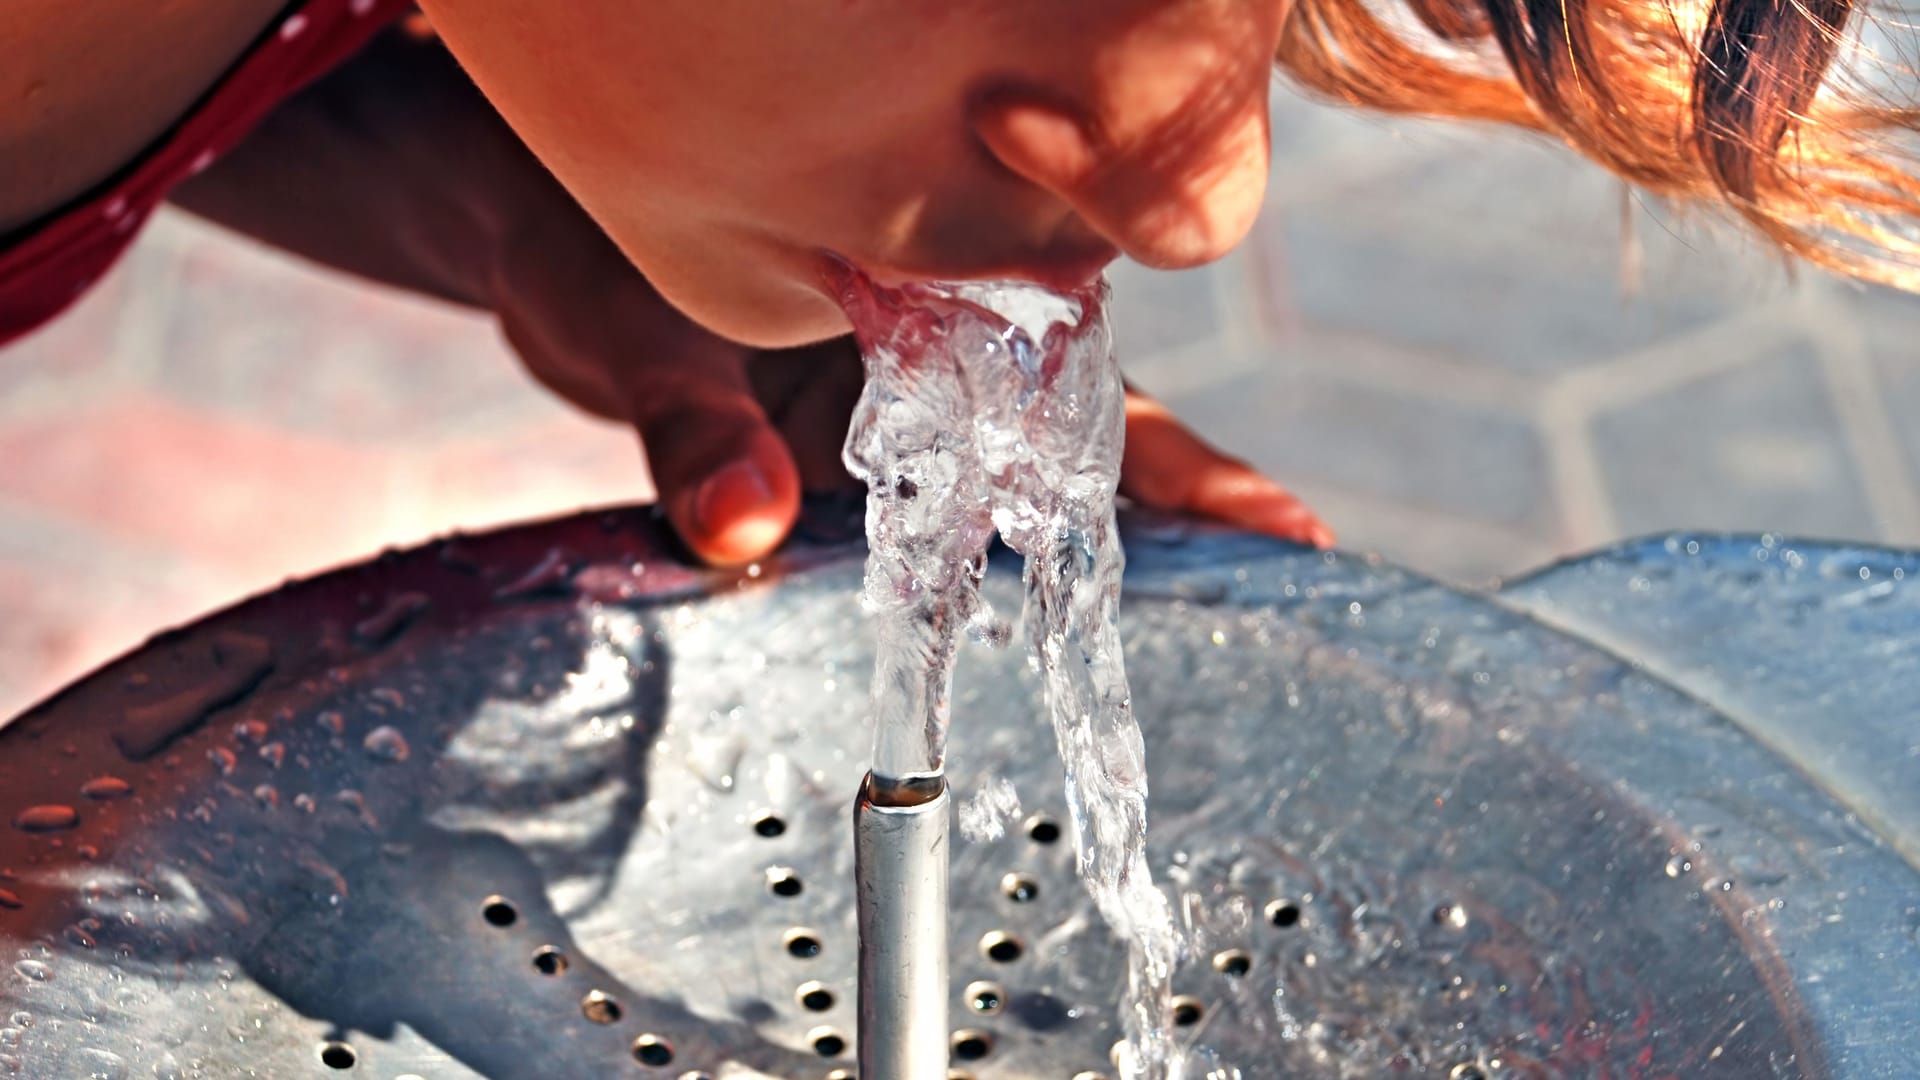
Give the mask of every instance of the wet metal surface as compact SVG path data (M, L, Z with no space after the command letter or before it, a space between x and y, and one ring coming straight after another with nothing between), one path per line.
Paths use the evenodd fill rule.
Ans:
M854 913L849 802L864 771L869 636L858 608L859 555L842 520L755 577L685 570L644 513L620 511L451 541L290 586L155 641L0 730L0 1076L75 1077L685 1078L741 1070L806 1079L853 1068ZM1183 1033L1253 1080L1286 1077L1909 1077L1920 1013L1920 897L1913 869L1841 802L1699 699L1511 609L1375 565L1160 524L1129 530L1128 655L1153 770L1153 860L1198 944L1181 977ZM952 859L953 1067L977 1078L1105 1076L1123 957L1076 886L1059 830L1061 780L1022 651L979 645L959 665L950 777L972 840L956 831ZM988 592L1006 617L1018 602L1017 573L999 565ZM1021 810L968 805L1003 780Z

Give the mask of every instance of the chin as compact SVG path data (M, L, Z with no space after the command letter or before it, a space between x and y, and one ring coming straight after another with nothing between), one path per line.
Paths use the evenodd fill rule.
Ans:
M837 303L820 287L774 273L762 273L721 283L676 281L664 275L652 277L654 288L680 312L710 332L746 347L771 350L797 348L843 336L852 330L846 316Z

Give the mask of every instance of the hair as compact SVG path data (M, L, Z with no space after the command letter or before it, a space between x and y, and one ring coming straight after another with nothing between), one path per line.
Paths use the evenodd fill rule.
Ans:
M1867 57L1855 0L1399 0L1400 7L1385 11L1364 0L1294 0L1276 58L1282 71L1307 90L1352 104L1400 113L1506 122L1550 134L1656 197L1727 205L1779 245L1817 263L1870 280L1920 290L1920 171L1901 140L1920 126L1920 108L1893 103L1887 86L1869 90L1848 61L1866 59L1870 77L1906 74L1882 58Z

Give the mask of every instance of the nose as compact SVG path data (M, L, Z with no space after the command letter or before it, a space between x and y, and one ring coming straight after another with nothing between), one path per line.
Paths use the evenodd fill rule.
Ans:
M1232 40L1225 33L1174 39L1150 37L1121 45L1103 56L1097 76L1064 93L1054 85L1019 83L997 86L980 96L969 115L973 130L995 159L1009 170L1057 197L1091 228L1138 262L1165 270L1211 263L1231 250L1250 230L1264 197L1269 157L1268 102L1273 44L1257 33Z

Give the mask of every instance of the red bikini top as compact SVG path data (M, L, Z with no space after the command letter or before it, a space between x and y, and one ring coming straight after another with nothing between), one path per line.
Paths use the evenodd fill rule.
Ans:
M237 144L280 103L359 49L382 27L412 7L412 0L305 0L292 6L174 128L110 181L30 226L0 250L0 347L28 333L64 311L106 273L129 246L138 230L178 184L204 169Z

